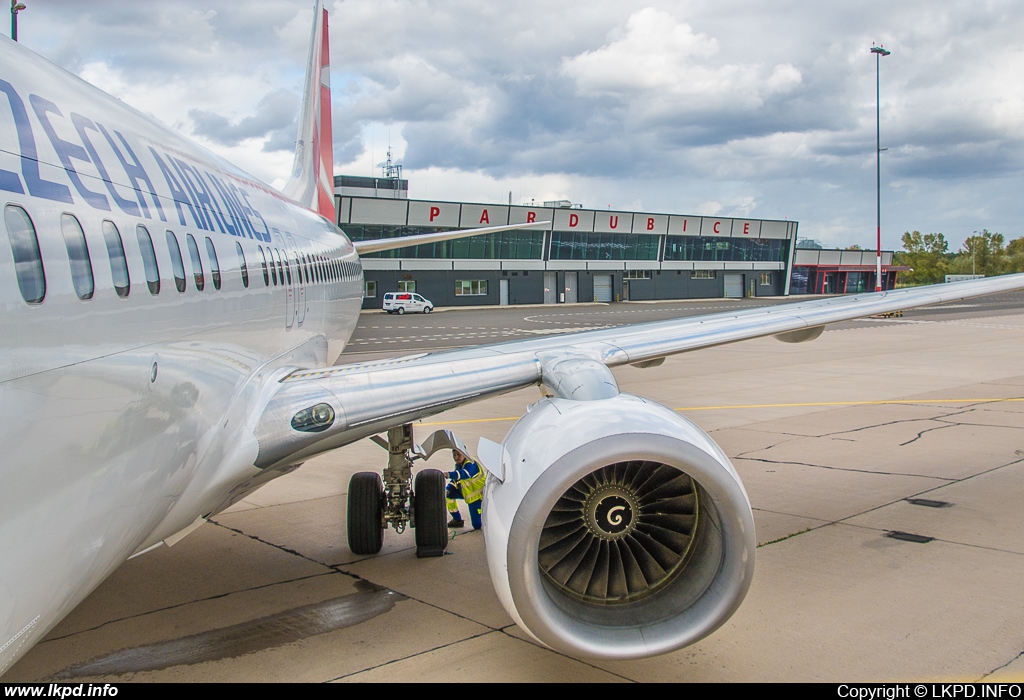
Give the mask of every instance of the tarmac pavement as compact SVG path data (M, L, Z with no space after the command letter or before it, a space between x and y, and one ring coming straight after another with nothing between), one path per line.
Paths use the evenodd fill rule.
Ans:
M416 560L411 532L387 534L381 555L358 558L346 546L344 507L350 474L384 466L387 453L367 440L318 457L253 494L171 548L159 549L127 562L0 680L10 682L64 679L99 681L449 681L470 676L485 681L745 681L1024 680L1024 519L1020 509L1024 480L1024 313L1009 304L982 316L947 315L839 325L812 342L792 345L765 338L674 357L656 369L617 368L619 387L678 409L711 434L733 460L751 497L759 544L753 585L742 607L720 630L689 648L647 660L610 662L568 658L530 641L501 608L490 584L481 532L456 531L446 557ZM498 442L539 393L533 388L447 412L416 426L421 439L440 426L450 428L473 448L481 435ZM893 530L933 538L923 543L891 538ZM447 470L451 457L439 453L425 465ZM944 502L944 508L913 504L908 497Z

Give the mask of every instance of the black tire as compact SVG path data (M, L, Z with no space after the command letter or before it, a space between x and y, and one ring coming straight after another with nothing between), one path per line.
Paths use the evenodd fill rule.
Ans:
M416 555L420 558L443 556L448 543L447 514L445 502L445 476L443 472L433 469L424 469L416 475L414 485L414 500Z
M433 309L432 307L428 306L426 308L425 306L424 313L426 314L430 314Z
M404 307L400 307L397 309L397 313L400 315L404 315L405 311Z
M347 512L348 545L354 555L369 555L378 553L382 548L384 532L383 521L383 485L380 475L374 472L362 472L352 475L349 486Z

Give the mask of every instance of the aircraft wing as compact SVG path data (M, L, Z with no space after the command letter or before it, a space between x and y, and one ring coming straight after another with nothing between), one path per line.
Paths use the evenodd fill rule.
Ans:
M552 395L572 399L596 398L619 393L608 368L629 364L650 367L670 355L770 335L787 342L803 342L818 337L826 324L1024 288L1024 273L955 283L838 297L539 338L311 370L296 371L286 375L258 421L257 435L260 445L257 467L266 468L294 463L401 424L421 419L460 405L531 385L544 384ZM331 411L330 425L319 425L303 412L325 404Z

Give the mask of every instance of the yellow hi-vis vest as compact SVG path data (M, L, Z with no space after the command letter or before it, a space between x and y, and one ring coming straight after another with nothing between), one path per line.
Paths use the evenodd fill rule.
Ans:
M482 500L484 487L486 482L486 472L474 460L467 460L459 469L464 469L469 465L475 465L479 472L475 475L467 478L463 478L458 481L462 494L463 498L467 504Z

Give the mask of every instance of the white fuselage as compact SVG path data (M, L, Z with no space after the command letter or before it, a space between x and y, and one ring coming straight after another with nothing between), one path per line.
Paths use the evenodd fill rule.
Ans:
M166 539L272 477L252 466L257 450L251 423L279 377L293 368L320 366L334 361L355 326L362 295L362 272L352 244L334 225L127 106L5 39L0 42L0 192L6 231L0 235L0 467L0 673L129 556ZM24 221L23 211L34 227L46 289L41 302L28 303L23 284L38 284L31 265L12 245L10 221ZM74 227L69 216L79 223L88 246L91 276L79 261L72 274ZM125 296L116 245L111 249L111 223L122 242L130 282ZM138 229L141 225L151 239L159 274L158 288ZM193 236L203 269L201 292L187 236ZM172 247L175 240L183 260L184 290ZM215 285L210 245L215 252L220 275ZM80 298L92 277L92 297ZM243 284L241 248L249 284Z

